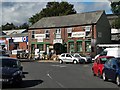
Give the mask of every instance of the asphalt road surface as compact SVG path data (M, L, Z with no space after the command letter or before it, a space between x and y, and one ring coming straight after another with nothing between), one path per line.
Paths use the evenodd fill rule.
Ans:
M25 77L23 80L23 82L20 87L7 87L7 89L12 88L20 88L24 89L28 88L119 88L114 82L108 81L104 81L101 79L95 76L94 77L91 69L92 65L93 64L60 64L57 62L26 62L22 62L24 68L24 72L26 72Z

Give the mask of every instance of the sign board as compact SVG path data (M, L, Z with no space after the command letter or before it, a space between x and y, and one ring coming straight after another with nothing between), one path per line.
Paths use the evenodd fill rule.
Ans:
M45 34L35 34L35 39L45 38Z
M43 42L43 38L39 38L38 37L37 42Z
M54 39L53 42L53 44L57 43L61 43L62 45L62 42L63 44L62 39Z
M85 32L72 32L72 37L85 37Z

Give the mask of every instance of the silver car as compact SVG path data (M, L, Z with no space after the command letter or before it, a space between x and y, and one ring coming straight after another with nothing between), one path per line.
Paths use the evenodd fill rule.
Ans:
M59 56L59 61L61 64L65 62L66 63L72 63L76 64L80 62L80 59L77 58L72 55L73 54L68 53L64 53Z

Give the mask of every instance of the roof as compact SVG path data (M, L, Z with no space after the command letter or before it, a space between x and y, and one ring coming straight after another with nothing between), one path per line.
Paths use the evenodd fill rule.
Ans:
M16 34L20 34L24 32L25 31L27 30L25 29L20 29L16 30L4 30L3 32L7 35Z
M41 19L30 27L29 28L29 29L38 28L52 28L55 27L53 28L58 27L64 27L75 26L80 25L93 24L97 23L97 22L103 13L103 12L106 13L102 10L100 10L98 11L89 12L83 13L74 14L63 16L58 16L50 17L46 17Z

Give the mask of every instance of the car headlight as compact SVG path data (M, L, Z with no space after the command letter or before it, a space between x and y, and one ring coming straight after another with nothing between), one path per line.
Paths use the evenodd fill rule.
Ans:
M13 76L23 73L20 71L15 71L17 72L13 73Z

